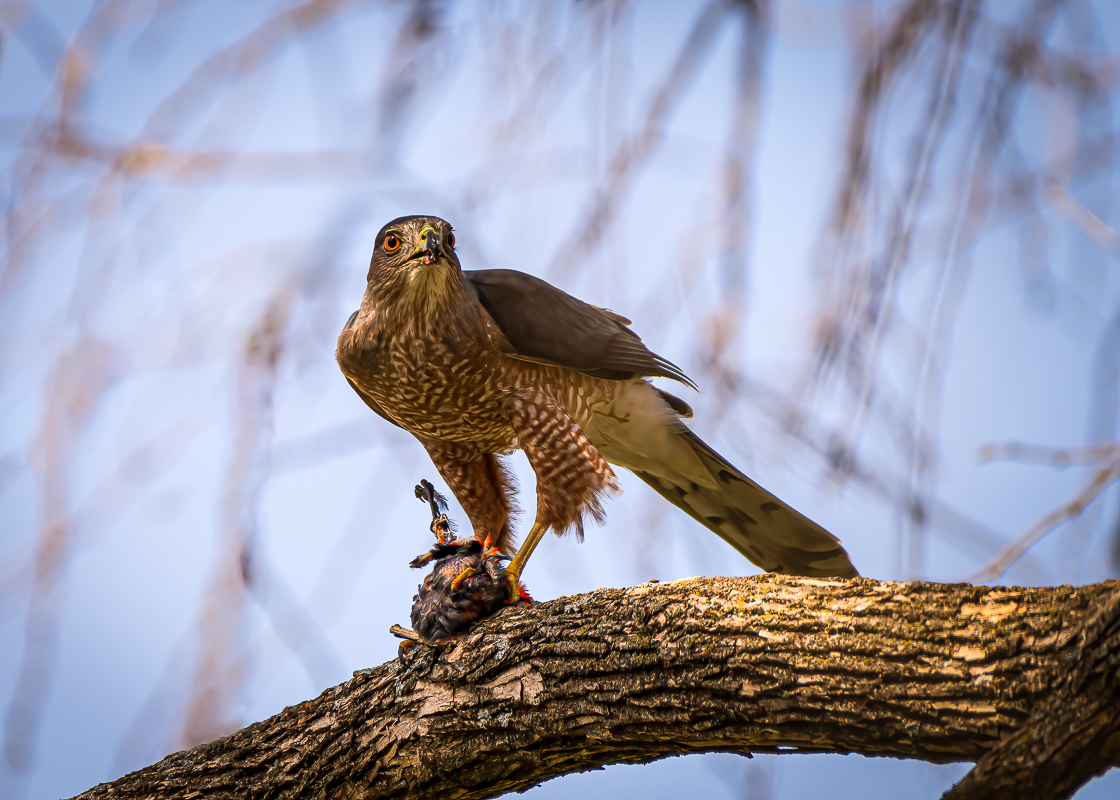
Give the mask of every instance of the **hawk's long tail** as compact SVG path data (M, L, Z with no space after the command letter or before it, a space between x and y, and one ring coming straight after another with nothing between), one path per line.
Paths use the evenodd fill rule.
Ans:
M718 488L709 488L690 482L679 481L647 471L634 472L665 498L724 539L754 563L768 571L794 575L850 578L858 575L839 539L819 525L786 504L742 473L692 432L684 428L679 435L685 439L719 482Z
M636 384L612 405L610 417L599 416L593 426L599 435L591 437L602 455L610 462L631 469L661 495L731 544L752 562L768 571L794 575L849 578L859 576L838 538L761 487L690 431L667 406L661 394L647 383L648 390Z

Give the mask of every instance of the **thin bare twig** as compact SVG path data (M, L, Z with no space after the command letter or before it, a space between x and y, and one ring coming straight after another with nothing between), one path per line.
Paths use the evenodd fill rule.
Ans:
M1084 233L1103 247L1120 255L1120 234L1074 198L1061 184L1056 178L1050 177L1046 182L1048 196L1058 209L1077 225Z
M1063 523L1081 514L1089 504L1113 484L1120 480L1120 457L1096 471L1087 484L1071 501L1049 513L1004 548L995 559L969 577L969 581L978 583L993 580L1000 576L1032 546Z
M616 149L609 163L603 186L564 245L560 247L549 269L550 274L559 278L569 277L586 257L596 249L611 226L620 205L636 179L662 142L667 118L680 103L702 64L711 51L710 44L720 29L720 25L726 14L726 9L720 0L713 0L705 6L667 75L655 93L642 122L637 131Z
M1012 461L1049 464L1061 468L1110 461L1120 458L1120 442L1109 442L1077 448L1056 448L1013 442L985 445L981 450L980 458L982 462L999 461Z

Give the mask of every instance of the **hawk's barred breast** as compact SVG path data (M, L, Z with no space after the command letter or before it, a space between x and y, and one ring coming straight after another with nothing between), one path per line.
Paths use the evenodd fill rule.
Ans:
M354 363L342 349L338 355L343 372L377 402L397 424L420 438L475 444L480 452L506 453L521 446L511 420L508 404L519 393L547 388L578 424L586 424L594 406L608 405L616 393L609 381L573 376L557 368L516 361L494 351L436 338L418 338L397 333L382 341L379 347L365 350L363 358Z

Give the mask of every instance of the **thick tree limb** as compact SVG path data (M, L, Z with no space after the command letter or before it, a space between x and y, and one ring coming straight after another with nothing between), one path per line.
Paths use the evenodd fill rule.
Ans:
M950 800L977 800L984 798L1032 797L1038 800L1068 797L1087 779L1120 762L1120 591L1112 590L1096 598L1083 624L1062 634L1061 648L1076 639L1068 669L1057 681L1051 694L1019 729L985 754L970 773L945 796Z
M550 777L618 762L642 762L670 754L708 751L755 752L788 749L897 756L938 762L981 759L978 769L954 790L960 798L988 796L969 786L1035 787L1044 775L1050 794L1016 791L1011 796L1058 796L1119 761L1116 693L1119 638L1120 583L1034 589L807 579L768 575L742 579L699 579L597 592L504 612L439 648L424 646L230 736L183 752L84 794L81 798L210 797L481 798L527 787Z

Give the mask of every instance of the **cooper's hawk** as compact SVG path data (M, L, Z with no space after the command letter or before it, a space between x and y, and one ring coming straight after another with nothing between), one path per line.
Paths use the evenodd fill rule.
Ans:
M512 483L498 457L521 447L537 475L537 508L533 526L508 568L513 586L545 530L582 532L583 514L602 520L601 497L618 489L610 464L628 468L669 500L765 570L795 575L851 577L858 575L837 538L759 486L692 433L680 420L693 412L685 402L653 386L646 378L663 376L696 387L675 365L649 351L622 316L580 301L538 278L513 270L461 270L451 226L438 217L412 216L391 220L377 235L361 306L349 319L338 340L337 359L349 383L372 410L418 437L470 520L477 539L490 537L503 554L512 552Z

